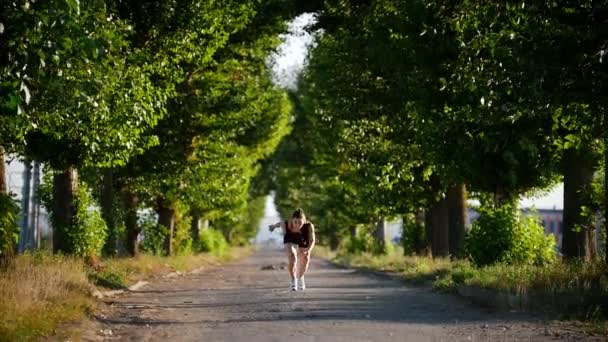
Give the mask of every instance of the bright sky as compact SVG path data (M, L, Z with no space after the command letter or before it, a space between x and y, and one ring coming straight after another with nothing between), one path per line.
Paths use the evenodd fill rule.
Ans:
M537 197L531 198L525 198L519 201L522 208L528 208L533 206L539 209L554 209L563 210L563 191L564 193L563 183L559 183L547 193Z
M310 48L314 46L316 33L312 34L305 29L315 23L318 17L313 13L304 13L294 19L288 26L288 32L279 36L284 42L271 54L267 60L268 67L271 68L274 82L282 87L292 90L296 89L298 76L306 65L307 53Z

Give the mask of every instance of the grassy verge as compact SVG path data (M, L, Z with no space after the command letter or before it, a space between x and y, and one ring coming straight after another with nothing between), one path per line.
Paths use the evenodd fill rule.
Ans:
M246 255L251 252L252 248L235 248L222 255L193 255L170 257L172 258L145 255L135 258L117 258L102 260L102 264L97 271L90 269L80 258L66 257L40 252L16 257L14 266L0 271L0 341L27 341L39 339L40 337L53 335L57 326L63 323L79 321L94 310L96 302L91 295L93 286L108 288L123 288L138 280L148 279L174 271L185 272L203 267L217 265Z
M453 261L443 258L432 259L426 257L404 256L399 248L389 255L353 254L338 254L320 246L316 251L317 255L346 266L387 272L398 275L411 282L431 284L438 291L454 292L459 286L474 286L517 295L529 294L546 302L547 306L553 307L560 318L573 319L582 319L584 329L595 333L608 334L608 268L603 260L584 263L557 262L547 266L511 265L501 264L479 268L465 260Z
M375 255L367 253L357 254L346 254L334 252L323 246L319 246L315 252L316 255L320 256L342 265L364 269L377 270L400 275L407 280L416 283L432 283L440 277L447 275L456 266L469 264L465 261L452 262L447 258L437 258L433 259L424 257L410 256L403 256L401 248L396 248L394 253L386 255Z
M89 277L92 283L99 287L109 289L123 289L139 280L149 279L159 275L163 275L175 271L185 272L204 267L218 265L245 256L253 250L250 246L240 248L232 248L229 253L224 253L220 255L214 254L204 254L175 256L170 258L152 255L142 254L135 258L113 258L104 260L100 269L96 270L89 269Z
M78 319L94 308L94 301L90 296L90 287L83 262L81 260L42 253L20 256L16 259L14 267L0 271L0 341L22 341L31 340L38 336L50 335L57 324Z

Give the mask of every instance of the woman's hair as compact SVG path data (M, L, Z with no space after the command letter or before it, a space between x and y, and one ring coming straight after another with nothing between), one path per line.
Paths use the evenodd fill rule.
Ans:
M299 208L295 210L292 216L292 218L297 218L305 220L305 215L303 209Z

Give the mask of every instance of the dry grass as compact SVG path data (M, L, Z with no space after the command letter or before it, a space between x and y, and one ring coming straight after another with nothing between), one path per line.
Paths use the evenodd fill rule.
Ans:
M148 279L174 271L186 272L198 268L216 265L251 254L253 248L233 248L227 256L221 257L209 255L186 255L169 258L146 255L142 255L136 258L118 258L103 260L101 269L94 271L86 266L82 259L76 258L57 256L42 252L20 256L15 259L14 267L0 270L0 341L28 341L55 334L55 329L62 323L79 321L94 309L96 301L91 297L93 282L103 279L122 286L128 286L138 280Z
M84 313L89 311L93 308L94 302L90 297L90 285L87 279L82 260L73 258L55 256L45 253L38 253L33 255L25 255L17 258L13 267L0 271L0 341L24 341L51 334L58 323L79 319Z
M443 275L448 273L452 268L466 262L453 262L448 258L432 258L413 256L404 256L401 248L397 247L390 253L386 255L374 255L369 253L355 254L342 254L331 251L325 247L320 247L315 254L343 265L358 268L376 270L398 274L410 281L417 283L431 282Z
M102 268L98 271L91 274L92 280L97 282L98 286L109 288L118 288L125 287L139 280L148 279L174 271L187 272L195 269L208 267L222 264L231 260L240 258L249 254L254 250L250 247L242 247L238 248L231 248L230 252L223 256L219 256L208 254L185 255L170 257L172 258L150 255L146 254L142 254L135 258L113 258L104 260Z

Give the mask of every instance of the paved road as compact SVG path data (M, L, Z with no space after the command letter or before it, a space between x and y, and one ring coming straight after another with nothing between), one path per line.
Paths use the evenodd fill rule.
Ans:
M538 341L577 340L581 338L563 326L516 314L500 314L475 307L454 296L435 293L426 288L410 287L400 281L385 277L337 267L322 259L313 259L306 277L308 290L295 292L288 290L287 272L284 268L284 255L276 250L260 250L247 259L201 273L163 280L147 285L139 290L114 299L112 304L98 313L100 328L106 331L106 339L133 341L399 341Z

